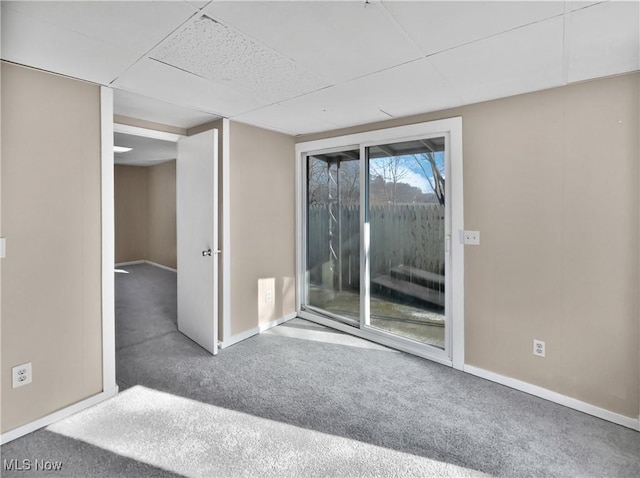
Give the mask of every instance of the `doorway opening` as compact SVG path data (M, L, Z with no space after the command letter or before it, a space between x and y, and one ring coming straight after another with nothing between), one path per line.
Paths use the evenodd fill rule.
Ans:
M164 338L171 344L170 334L179 334L178 343L189 343L203 352L216 355L218 346L218 240L218 131L211 123L203 126L201 131L170 133L117 122L114 126L114 153L115 291L115 347L119 355L117 378L122 387L137 383L129 362L123 358L146 354L142 348L163 343Z
M115 333L116 351L177 331L177 285L176 170L177 144L174 140L153 138L125 133L116 125L114 135L114 197L115 241Z

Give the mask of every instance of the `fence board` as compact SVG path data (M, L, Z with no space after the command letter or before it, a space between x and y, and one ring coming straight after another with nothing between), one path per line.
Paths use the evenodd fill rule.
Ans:
M445 261L444 246L444 206L437 204L414 204L410 205L383 205L370 207L371 260L371 278L386 274L394 267L404 265L441 275L444 274ZM311 282L318 284L321 280L322 264L329 260L329 216L327 208L321 204L308 207L308 268ZM360 210L358 206L344 206L342 210L342 266L341 270L343 286L348 289L357 290L359 286L359 221Z

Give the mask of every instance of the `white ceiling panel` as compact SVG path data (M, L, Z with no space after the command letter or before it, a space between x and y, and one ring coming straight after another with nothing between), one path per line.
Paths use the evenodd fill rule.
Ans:
M301 112L281 105L275 104L253 111L232 117L232 119L241 122L268 129L271 129L293 135L310 133L329 130L338 128L339 126L323 119L309 112Z
M208 5L213 0L200 0L202 1L196 0L186 0L187 2L188 3L195 7L199 9L202 9Z
M499 1L455 1L451 2L439 1L432 2L388 1L382 3L398 21L426 55L432 54L485 38L495 34L563 14L564 10L564 1L515 1L511 2Z
M129 70L114 82L114 87L202 111L221 116L232 116L264 106L264 104L252 99L223 82L216 83L151 59L143 59L137 63Z
M113 45L49 23L24 14L10 8L3 2L1 25L2 59L102 84L108 84L137 59L137 55Z
M600 3L604 1L608 1L610 0L590 1L573 0L569 0L565 2L565 13L573 11L578 10Z
M322 79L297 63L237 31L207 17L203 16L190 24L167 40L154 51L151 56L165 63L214 81L227 81L233 84L236 89L267 103L272 103L296 96L328 86Z
M157 1L153 2L139 1L13 1L4 2L13 9L40 20L103 42L119 46L139 56L144 54L198 11L197 8L184 1Z
M325 78L331 83L341 82L404 63L419 58L423 54L407 37L379 3L366 4L360 2L214 2L204 10L208 15L249 35Z
M114 153L114 160L115 164L138 166L149 166L176 159L177 155L177 143L173 142L138 136L130 135L122 133L114 133L114 145L132 148L132 150L124 153Z
M572 82L621 73L640 69L640 2L608 2L573 12L567 16L566 32L568 39L569 62L568 67L568 81Z
M425 112L435 111L461 105L461 99L435 68L427 57L419 60L359 79L352 82L354 88L362 94L367 102L375 104L382 110L395 117L404 116Z
M391 117L379 109L378 103L369 101L367 93L360 90L360 85L355 83L359 80L340 84L329 88L281 103L288 110L294 112L299 116L309 115L317 120L321 120L341 127L345 127L353 125L385 120Z
M317 92L284 102L282 105L302 115L303 113L332 123L342 127L383 120L395 117L442 109L460 105L461 100L427 59L423 58L419 60L348 82Z
M464 104L473 103L558 86L563 83L563 18L558 18L528 26L429 57L433 64L443 75L461 98Z
M122 115L140 119L174 126L187 129L202 124L216 120L219 116L175 105L151 98L121 90L114 89L114 114Z

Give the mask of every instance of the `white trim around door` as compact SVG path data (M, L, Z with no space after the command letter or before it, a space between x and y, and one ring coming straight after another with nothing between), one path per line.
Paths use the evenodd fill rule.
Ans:
M297 311L299 316L340 330L462 370L464 365L464 246L462 241L464 228L463 205L462 117L446 119L300 143L296 145L296 281ZM380 332L361 324L359 328L324 317L310 308L304 309L306 267L306 175L305 158L312 153L325 152L348 148L360 148L361 165L361 213L367 206L362 199L365 195L364 155L365 147L376 144L416 140L443 135L446 139L447 171L447 203L450 209L450 222L446 239L449 243L447 290L453 291L448 294L445 350ZM366 229L361 231L361 286L367 283L368 274L366 270L368 245L367 240L368 235ZM367 315L367 308L361 304L361 314ZM361 227L368 223L361 217ZM363 296L368 297L366 289Z
M100 88L101 98L101 200L102 254L102 343L103 365L103 392L107 397L117 394L118 388L116 382L115 359L115 294L114 273L115 251L115 220L114 197L114 158L113 154L114 135L113 112L113 90L104 86Z

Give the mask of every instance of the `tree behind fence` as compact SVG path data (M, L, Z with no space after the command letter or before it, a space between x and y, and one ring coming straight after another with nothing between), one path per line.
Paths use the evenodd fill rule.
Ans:
M410 205L391 205L371 206L370 213L371 260L371 278L388 274L390 269L399 265L405 265L438 274L444 274L444 206L437 204L414 204ZM344 289L357 289L359 284L359 206L343 206L341 212L342 277ZM323 205L311 205L308 210L308 251L310 279L312 283L320 283L322 279L322 264L329 261L329 216L327 208ZM337 237L333 244L338 253Z

